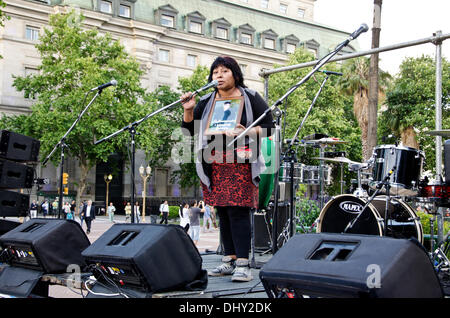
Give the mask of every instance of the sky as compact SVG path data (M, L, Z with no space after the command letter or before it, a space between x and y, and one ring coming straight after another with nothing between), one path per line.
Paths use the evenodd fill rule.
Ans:
M431 37L439 29L444 35L450 33L450 0L384 0L382 4L381 17L380 47ZM357 38L361 51L370 50L373 22L373 11L374 7L373 0L316 0L314 8L314 21L350 33L358 29L361 24L366 23L370 29ZM425 53L434 59L436 52L436 45L428 43L406 48L379 53L380 60L379 67L393 75L397 73L402 60L406 57L418 57ZM446 59L450 59L450 38L442 44L442 54Z

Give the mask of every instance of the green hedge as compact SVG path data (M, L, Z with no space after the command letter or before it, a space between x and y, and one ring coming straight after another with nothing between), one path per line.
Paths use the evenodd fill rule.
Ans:
M175 219L179 217L179 206L169 206L169 214L168 218L171 219Z

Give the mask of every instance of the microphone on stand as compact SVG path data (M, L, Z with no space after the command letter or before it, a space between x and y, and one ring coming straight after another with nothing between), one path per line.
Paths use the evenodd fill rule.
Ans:
M209 83L193 92L189 97L183 100L182 101L182 102L186 102L190 100L193 97L199 93L203 91L211 88L214 87L214 88L218 86L218 81L216 80L214 80Z
M110 86L115 86L117 85L117 81L114 79L109 82L96 87L90 90L90 91L101 90Z
M363 23L360 27L349 36L349 39L350 41L355 39L362 33L367 32L369 28L368 28L367 24Z
M343 73L336 72L323 70L320 70L318 71L328 75L332 75L343 76Z

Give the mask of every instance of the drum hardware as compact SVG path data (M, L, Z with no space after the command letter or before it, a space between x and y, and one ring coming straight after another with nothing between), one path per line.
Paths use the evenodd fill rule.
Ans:
M386 202L384 218L384 225L383 234L386 235L387 228L388 210L389 212L388 205L390 201L389 189L390 187L389 180L394 171L395 171L396 167L394 166L392 170L389 171L382 182L378 184L376 189L374 193L369 199L365 205L354 219L348 223L348 224L344 230L344 233L353 228L354 225L359 219L365 210L378 194L381 190L383 186L386 187L386 191L387 193L386 198Z

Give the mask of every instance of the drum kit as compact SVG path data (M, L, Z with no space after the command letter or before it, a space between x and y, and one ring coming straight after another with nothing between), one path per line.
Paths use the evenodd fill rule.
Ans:
M450 182L428 182L428 178L421 179L422 175L422 169L425 157L424 152L416 149L399 145L381 145L374 148L372 156L367 162L361 163L350 160L343 155L336 157L325 156L324 150L327 146L340 144L345 142L336 138L323 138L316 140L307 140L306 145L317 145L320 149L320 156L312 158L320 160L321 164L317 166L309 166L299 163L282 162L279 177L280 182L292 182L296 185L302 183L310 185L320 184L320 198L323 203L323 185L330 184L331 168L323 162L337 163L341 164L341 194L333 197L324 205L321 204L319 217L316 221L316 232L345 233L363 234L408 239L414 239L424 245L424 233L420 219L408 202L415 202L426 207L426 211L435 217L439 208L444 207L450 207ZM357 187L351 194L343 193L342 165L348 165L349 170L357 173ZM449 267L449 262L442 250L434 250L434 230L431 225L431 252L444 257L446 266ZM450 138L450 133L446 135L447 131L434 131L428 133ZM370 175L363 189L363 175ZM293 176L289 171L294 171Z

